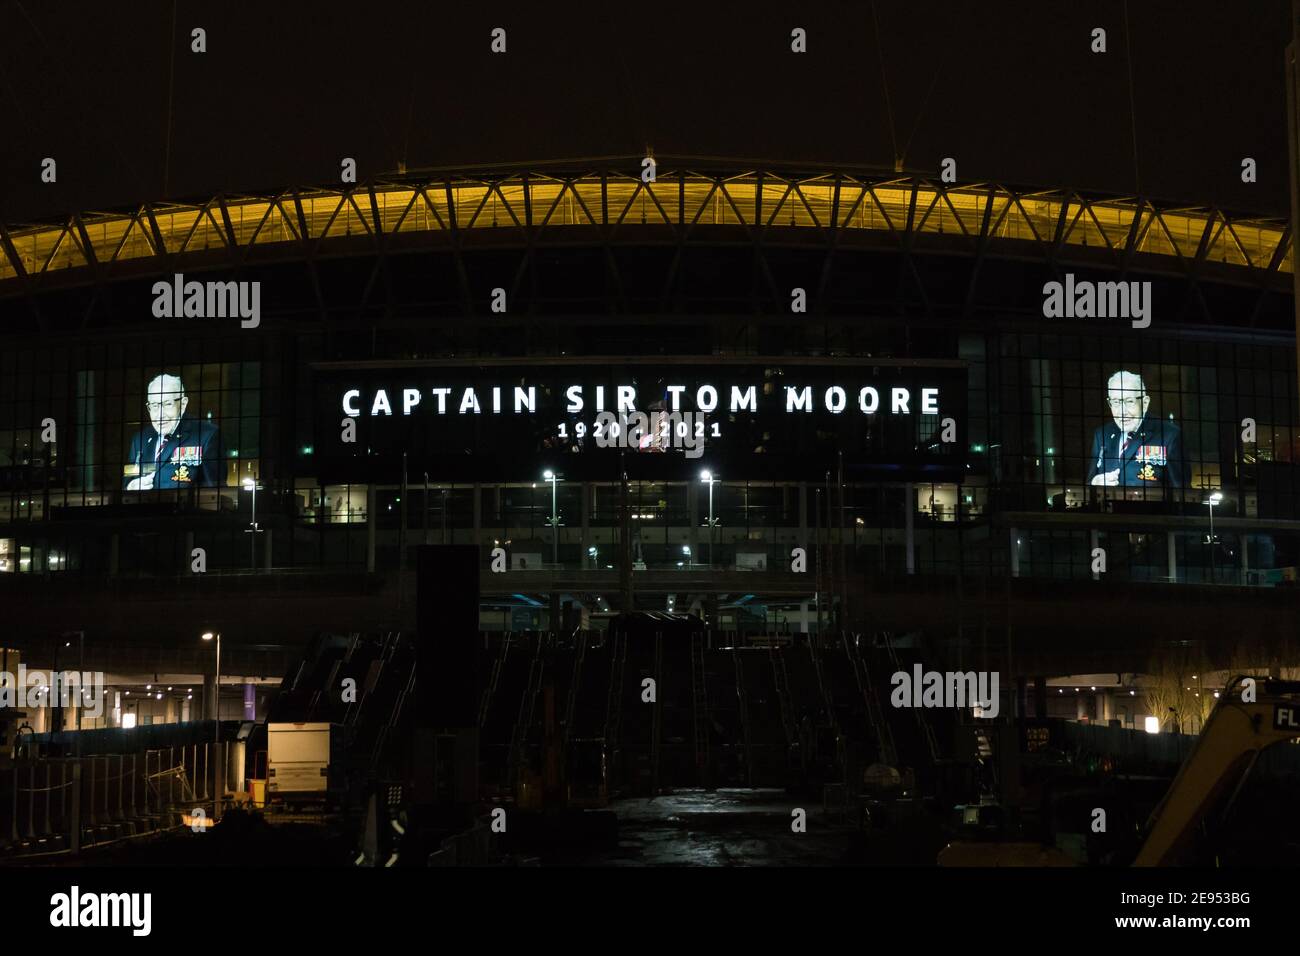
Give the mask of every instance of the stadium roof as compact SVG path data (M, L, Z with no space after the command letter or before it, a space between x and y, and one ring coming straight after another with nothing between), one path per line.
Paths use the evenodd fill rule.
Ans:
M916 253L991 255L1089 267L1176 275L1291 292L1290 225L1283 220L1233 215L1217 208L1165 205L1141 197L1084 195L1074 191L1019 188L993 183L943 183L931 175L841 167L782 169L779 164L691 158L658 158L653 182L642 181L642 156L404 172L354 185L288 189L256 195L218 195L199 202L150 202L129 211L83 213L61 222L0 228L0 296L35 292L46 286L67 286L191 269L237 268L245 264L354 253L359 240L384 253L446 244L455 250L494 229L493 244L568 242L686 242L724 226L767 245L873 245Z

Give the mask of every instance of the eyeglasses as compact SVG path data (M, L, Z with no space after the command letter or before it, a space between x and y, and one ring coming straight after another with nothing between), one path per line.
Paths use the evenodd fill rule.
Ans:
M1130 397L1119 400L1111 399L1107 399L1108 405L1113 408L1118 407L1139 408L1147 396L1143 395L1142 396Z
M167 409L178 407L184 399L182 397L161 402L146 402L146 408L152 413L156 413L166 408Z

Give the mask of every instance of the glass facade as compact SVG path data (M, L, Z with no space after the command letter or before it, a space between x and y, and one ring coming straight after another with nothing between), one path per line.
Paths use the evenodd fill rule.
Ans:
M622 546L619 451L504 442L491 429L440 433L437 418L422 419L418 443L403 434L387 449L359 415L360 441L344 455L337 454L343 384L376 374L348 363L358 352L355 332L133 338L8 347L0 355L0 572L164 576L186 573L194 548L204 548L208 571L313 568L394 570L400 546L445 542L507 549L513 569L616 569L628 554L635 570L779 571L788 568L791 548L805 546L815 567L843 551L843 573L983 574L1075 579L1095 576L1095 548L1105 549L1107 576L1133 581L1212 581L1268 585L1292 579L1297 559L1296 372L1293 339L1242 331L1104 334L1086 323L1039 322L1030 332L1011 322L977 331L958 323L909 337L885 359L861 349L820 357L817 402L838 374L850 378L874 362L944 363L960 373L961 398L883 442L865 470L827 458L812 468L807 434L836 412L790 418L779 392L740 426L724 402L714 418L743 439L688 458L679 451L660 456L654 469L628 468L629 541ZM540 355L501 381L542 380L559 401L566 359ZM395 383L446 373L380 344L363 353L368 361L404 363ZM792 355L757 356L746 347L717 355L773 378ZM927 473L924 454L939 441L947 408L957 408L960 437ZM898 323L844 318L836 335L857 327L875 349ZM675 375L642 359L639 374L658 389ZM540 416L528 428L550 434L565 424ZM430 332L420 354L447 363ZM1208 498L1216 492L1216 531L1210 536ZM869 435L880 413L859 419ZM792 334L790 353L808 354Z
M4 538L17 559L4 561L0 570L110 572L125 569L157 574L173 556L175 534L163 517L187 513L211 519L193 527L193 533L222 536L230 531L218 516L238 509L241 482L259 478L264 451L275 449L275 430L263 430L274 418L263 413L263 395L277 384L274 374L263 378L263 350L274 347L259 339L235 338L80 344L70 348L20 347L0 351L0 522L10 530ZM137 521L148 516L164 526L106 537L95 523L119 519Z

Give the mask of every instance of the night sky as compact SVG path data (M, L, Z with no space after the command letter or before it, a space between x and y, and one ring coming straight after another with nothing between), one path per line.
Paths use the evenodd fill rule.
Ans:
M957 179L1130 194L1288 217L1284 56L1289 33L1288 0L1130 0L1127 45L1123 1L1019 0L1007 2L680 3L455 3L433 0L376 4L178 0L174 35L171 1L56 2L0 0L0 220L13 224L170 198L202 200L213 194L338 182L341 157L356 157L359 180L394 170L402 158L411 167L642 154L707 156L891 167L898 151L910 169L932 175L945 155L957 158ZM171 50L175 49L170 173L165 163ZM39 183L39 163L47 155L58 159L58 184ZM1247 155L1259 160L1259 183L1240 183L1240 161ZM809 53L790 53L790 30L807 29ZM206 28L208 53L190 53L190 29ZM1090 53L1090 31L1106 28L1109 53ZM508 53L490 53L490 30L507 29ZM1137 120L1136 170L1130 113L1130 61Z

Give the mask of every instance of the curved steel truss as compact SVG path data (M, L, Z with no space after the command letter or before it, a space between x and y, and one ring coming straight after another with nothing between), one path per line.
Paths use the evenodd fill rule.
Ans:
M248 262L314 257L369 241L379 253L436 241L456 249L480 239L526 247L585 238L599 242L685 242L726 226L758 244L810 243L833 251L839 244L876 244L910 253L934 251L1044 259L1051 263L1170 274L1290 292L1290 225L1281 220L1232 216L1216 208L1160 205L1139 197L1094 197L1067 190L1028 190L990 183L947 184L922 176L839 168L801 171L718 160L659 159L654 182L642 181L640 156L560 164L434 170L384 177L346 188L289 189L266 195L220 195L198 203L148 203L131 212L75 214L63 223L0 228L0 295L31 294L47 284L61 286L186 268L238 268Z

